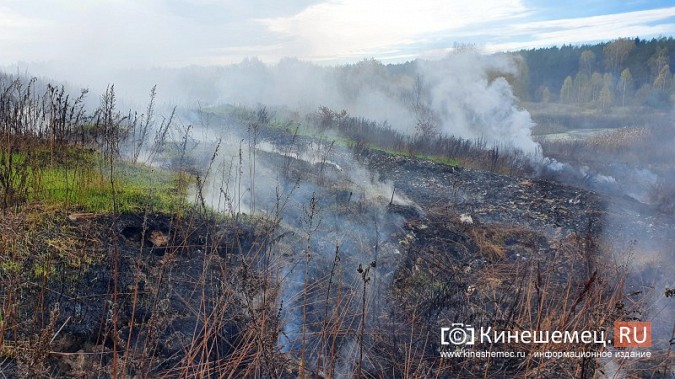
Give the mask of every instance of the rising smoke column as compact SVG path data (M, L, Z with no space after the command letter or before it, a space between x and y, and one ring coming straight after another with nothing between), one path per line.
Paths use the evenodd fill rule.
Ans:
M441 134L448 136L452 135L467 139L481 139L491 145L499 145L521 150L525 153L537 157L540 153L539 145L532 139L531 129L534 125L528 112L518 107L516 98L509 84L504 77L498 76L490 81L490 72L517 75L518 73L513 57L508 55L482 55L474 51L462 51L449 55L440 61L419 61L417 67L418 73L428 91L428 105L438 119Z

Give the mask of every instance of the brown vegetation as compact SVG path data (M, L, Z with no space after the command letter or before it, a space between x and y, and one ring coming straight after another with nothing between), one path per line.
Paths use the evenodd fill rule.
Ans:
M147 137L152 105L140 129L133 129L137 119L116 112L114 92L110 86L93 118L78 117L60 127L20 122L21 105L1 115L3 134L5 215L0 224L0 375L24 377L254 377L258 378L327 377L411 378L416 377L594 377L602 367L596 359L539 360L531 353L551 349L551 345L508 345L508 349L529 353L524 359L486 360L442 358L439 331L455 322L512 330L607 331L615 320L636 316L640 304L629 304L623 292L624 269L610 264L610 253L599 238L599 225L564 219L593 208L591 196L563 188L556 199L555 183L509 180L467 169L455 177L478 182L486 178L505 185L491 190L506 196L481 201L503 201L513 213L525 200L531 203L532 224L512 225L496 222L463 222L457 210L462 204L426 202L402 204L389 197L369 196L339 168L330 173L325 156L339 148L328 142L321 164L311 164L291 155L300 148L296 129L281 153L252 153L246 167L241 146L233 170L239 174L232 183L220 182L221 197L239 203L246 192L231 193L247 170L252 177L268 163L288 182L289 193L276 189L276 203L265 212L259 202L248 216L238 207L219 214L208 207L204 185L216 164L219 144L194 182L194 206L182 202L175 213L141 198L140 207L124 212L123 183L118 180L120 145L128 134ZM58 150L96 148L100 154L98 165L112 192L110 213L92 212L79 204L53 205L30 200L28 178L43 167L44 161L20 160L17 167L11 154L39 155L31 146L51 146L55 163ZM383 133L388 148L438 154L495 171L522 172L528 169L519 156L476 142L448 139L402 141L395 133ZM322 110L324 127L342 128L367 159L371 151L368 123ZM372 161L390 159L389 165L428 170L440 177L454 173L455 168L407 157L378 157ZM270 121L265 113L258 113L259 124L248 124L251 147ZM167 124L161 124L153 150L159 156L165 143ZM300 203L287 201L301 184L312 184L307 192ZM182 175L174 190L183 196L190 177ZM138 160L144 144L133 140L132 160ZM555 347L581 351L600 347L581 344ZM186 127L181 153L181 169L191 127ZM528 193L542 193L554 199L527 199ZM562 204L578 205L577 210L562 212ZM336 239L327 224L343 233ZM293 220L283 218L292 206ZM47 120L47 113L39 111L39 120ZM486 349L502 349L500 344L489 345Z

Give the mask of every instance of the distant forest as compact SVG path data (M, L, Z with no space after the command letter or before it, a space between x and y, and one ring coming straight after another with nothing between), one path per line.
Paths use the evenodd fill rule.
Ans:
M553 47L519 51L515 53L523 58L520 66L521 78L511 79L515 94L523 100L537 102L556 102L581 105L598 108L607 108L611 106L649 106L657 108L667 108L675 104L675 85L671 68L675 65L675 40L671 37L648 40L624 38L608 42L591 45Z

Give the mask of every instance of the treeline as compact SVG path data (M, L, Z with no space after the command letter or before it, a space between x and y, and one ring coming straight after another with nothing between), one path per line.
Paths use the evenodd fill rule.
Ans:
M557 102L584 105L599 108L628 105L645 106L660 108L670 107L675 101L672 68L675 63L675 40L671 37L650 40L621 38L613 41L590 45L553 47L520 51L516 53L523 58L521 70L523 75L514 84L516 95L525 100L539 102Z

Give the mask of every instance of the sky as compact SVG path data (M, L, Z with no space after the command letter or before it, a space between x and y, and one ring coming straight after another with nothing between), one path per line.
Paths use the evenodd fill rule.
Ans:
M456 46L470 44L489 52L525 49L557 45L591 43L625 37L649 38L675 35L675 1L639 0L629 1L583 0L554 1L544 0L482 0L460 1L438 0L239 0L0 0L0 65L7 67L19 63L25 66L57 63L77 70L93 66L119 69L229 64L251 56L272 63L286 57L327 64L346 63L373 57L386 63L441 56Z

